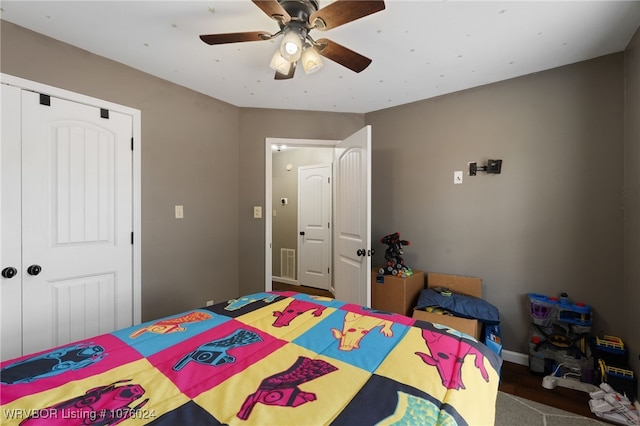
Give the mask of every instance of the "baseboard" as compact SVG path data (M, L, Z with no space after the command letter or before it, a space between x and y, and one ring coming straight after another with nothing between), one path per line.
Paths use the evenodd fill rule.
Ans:
M504 361L512 362L513 363L523 365L528 365L528 355L516 352L506 350L502 350L502 357Z

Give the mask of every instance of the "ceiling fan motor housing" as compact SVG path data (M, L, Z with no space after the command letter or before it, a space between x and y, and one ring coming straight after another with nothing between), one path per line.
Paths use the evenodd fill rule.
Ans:
M319 9L319 3L315 0L278 0L283 9L290 15L291 19L289 25L299 23L308 30L310 28L308 21L311 14ZM288 25L286 24L280 23L281 29Z

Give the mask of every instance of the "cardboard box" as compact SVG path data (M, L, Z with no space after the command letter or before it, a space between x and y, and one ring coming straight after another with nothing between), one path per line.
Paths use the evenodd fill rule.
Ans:
M390 275L378 275L379 268L373 268L371 276L371 288L372 308L378 310L397 313L408 316L411 316L421 291L425 288L423 271L415 270L412 276L406 278L402 278Z
M448 288L453 292L465 294L482 298L482 282L480 278L436 273L427 273L427 288L442 286ZM415 319L441 324L452 328L479 339L482 331L482 325L479 321L475 320L431 313L425 311L414 309L412 317Z

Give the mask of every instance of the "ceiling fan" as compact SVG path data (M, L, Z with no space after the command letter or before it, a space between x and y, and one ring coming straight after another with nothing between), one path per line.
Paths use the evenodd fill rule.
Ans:
M262 31L201 35L200 40L211 45L253 41L270 40L279 36L284 36L279 50L274 54L270 66L276 71L275 79L280 80L289 79L294 76L296 65L299 59L306 73L313 73L322 67L322 56L358 73L367 68L372 61L368 58L337 43L325 38L315 40L308 34L313 30L326 31L385 9L384 0L337 0L320 9L317 0L250 0L267 15L278 22L280 30L273 34Z

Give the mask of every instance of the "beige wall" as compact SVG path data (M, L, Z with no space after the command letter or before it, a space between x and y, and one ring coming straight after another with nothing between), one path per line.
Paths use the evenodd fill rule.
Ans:
M625 95L625 131L624 174L624 251L625 255L624 272L624 287L622 295L618 295L618 299L626 312L626 342L630 350L630 359L637 378L640 373L640 229L640 28L635 34L625 53ZM640 396L640 382L636 395Z
M6 22L2 20L0 70L4 73L84 94L141 110L142 124L142 319L149 320L204 305L206 301L212 299L220 301L238 295L238 216L239 184L237 178L239 159L238 136L240 124L240 113L238 108L106 59ZM173 219L175 204L184 205L184 220Z
M593 332L623 333L626 322L618 297L622 292L622 252L623 54L615 54L593 60L415 103L367 114L366 121L373 127L373 237L378 238L396 230L411 243L404 256L409 266L429 271L482 277L486 299L498 307L502 318L501 327L505 349L527 354L528 292L556 296L564 290L572 299L594 305L596 322ZM503 159L502 174L467 176L468 162L486 163L487 158ZM457 170L465 171L463 185L453 185L453 174ZM382 264L384 246L378 245L373 263Z

